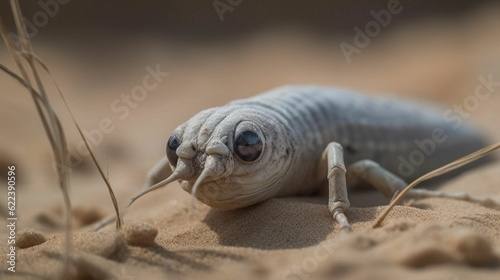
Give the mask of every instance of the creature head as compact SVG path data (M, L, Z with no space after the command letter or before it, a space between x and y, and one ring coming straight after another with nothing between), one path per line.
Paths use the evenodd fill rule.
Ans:
M239 208L263 201L271 197L279 190L278 186L288 171L291 161L293 150L284 126L274 117L264 113L257 108L238 105L230 105L223 107L210 109L202 111L174 130L167 142L166 153L173 172L170 177L152 187L136 197L175 180L180 180L182 188L204 203L212 207L222 209L230 209Z

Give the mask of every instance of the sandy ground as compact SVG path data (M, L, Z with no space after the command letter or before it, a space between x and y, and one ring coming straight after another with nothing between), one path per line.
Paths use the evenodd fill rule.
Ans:
M350 196L353 206L347 214L353 223L354 233L341 237L322 197L300 197L275 199L241 210L221 212L202 205L195 213L190 208L190 196L175 183L141 199L130 209L125 220L127 230L117 234L112 225L96 233L85 232L89 225L114 211L107 192L88 156L78 153L79 138L58 96L52 90L51 99L66 129L75 164L71 177L74 226L73 274L82 279L206 279L378 279L497 279L500 275L500 212L470 203L441 199L424 199L397 206L381 228L372 230L371 225L388 201L374 191L352 192ZM94 141L93 148L103 166L107 166L110 179L122 207L141 186L146 172L163 155L166 139L175 127L200 110L286 84L315 84L348 87L372 94L382 93L429 100L450 108L472 96L479 83L478 76L500 80L500 20L483 12L472 15L459 23L428 22L424 25L399 28L375 40L348 64L338 49L339 40L322 39L297 31L276 30L254 35L243 40L199 45L141 39L134 41L117 40L102 48L67 42L55 44L35 43L36 52L50 65L81 125ZM2 130L0 144L2 171L7 164L17 165L18 241L28 248L17 250L16 274L7 271L7 227L1 226L1 279L52 279L60 271L63 234L62 201L53 169L50 147L29 97L19 86L4 75L0 75L0 126ZM500 201L500 165L498 161L460 175L440 184L440 190L465 191ZM496 86L489 98L470 111L467 120L476 123L493 141L500 139L498 110L500 106L500 87ZM155 68L170 74L158 80L158 85L149 91L142 101L129 105L121 99L142 83L148 68ZM6 191L1 192L2 219L6 224ZM0 52L1 61L10 61L5 52Z

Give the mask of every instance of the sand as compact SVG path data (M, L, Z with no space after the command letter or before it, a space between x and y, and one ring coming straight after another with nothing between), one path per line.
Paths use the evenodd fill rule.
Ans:
M325 197L301 197L277 198L248 208L225 212L200 204L196 211L191 208L191 197L175 183L142 198L127 212L124 228L118 232L110 225L98 232L87 232L92 223L114 212L109 197L88 157L84 157L72 173L73 234L72 239L71 274L74 279L396 279L500 279L500 211L465 202L437 198L407 201L394 209L380 228L370 227L389 201L374 191L351 191L350 196L353 207L346 213L353 226L353 233L345 236L340 234L328 211ZM381 92L404 97L426 99L451 109L473 94L478 82L477 77L492 75L494 81L500 80L500 38L497 27L500 22L484 13L472 15L460 25L460 32L445 32L457 28L454 24L432 23L433 28L405 27L377 40L349 65L339 53L335 42L300 34L284 33L279 30L257 35L239 43L228 42L204 47L153 41L129 46L107 57L109 63L80 58L76 49L61 54L50 44L40 44L37 51L53 69L82 127L92 135L105 117L112 121L115 130L104 135L102 141L93 147L104 166L108 166L110 180L122 207L142 185L145 173L164 154L164 144L173 128L198 111L285 84L318 84L347 87L374 94ZM1 279L53 279L61 270L62 245L64 241L61 196L57 188L49 146L30 99L16 84L1 75L2 91L0 121L4 133L1 138L2 165L15 163L18 168L18 244L16 273L6 271L7 247L1 242ZM449 192L464 191L500 201L500 160L456 176L433 187ZM158 65L171 74L124 118L110 109L110 105L142 81L146 66ZM491 139L499 141L498 110L500 106L500 87L466 119L479 125ZM56 93L50 96L66 127L72 153L77 157L78 137ZM7 232L2 225L2 240L6 240ZM285 52L275 41L288 46ZM1 53L2 62L6 59L6 53Z

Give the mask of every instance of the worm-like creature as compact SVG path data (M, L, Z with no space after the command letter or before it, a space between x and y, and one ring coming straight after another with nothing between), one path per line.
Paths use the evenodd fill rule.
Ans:
M150 171L145 189L131 200L133 201L148 192L176 180L180 181L182 188L207 205L221 209L235 209L258 203L274 197L309 194L324 186L329 186L329 209L343 230L349 231L350 225L344 213L349 206L347 187L359 179L365 181L389 197L406 186L405 182L469 153L486 146L486 140L477 130L463 122L459 115L450 110L446 110L426 104L382 97L369 97L344 89L303 86L284 86L248 99L237 100L221 107L203 110L174 130L166 144L166 156ZM457 198L452 194L418 189L409 192L415 196L423 197L436 196ZM482 198L466 196L466 200L481 202Z

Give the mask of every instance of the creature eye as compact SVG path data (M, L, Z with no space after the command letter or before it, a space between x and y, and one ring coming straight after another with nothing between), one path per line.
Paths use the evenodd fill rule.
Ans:
M260 156L262 152L263 146L262 140L261 140L259 135L255 132L250 130L246 130L236 135L235 141L235 151L239 158L245 161L252 161L256 160Z
M177 136L175 135L171 135L167 142L167 145L166 154L169 161L173 166L176 166L177 165L178 157L176 153L177 148L179 147L181 143Z

